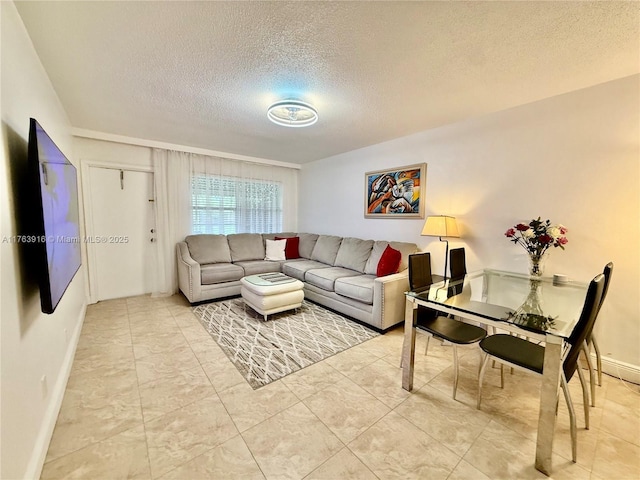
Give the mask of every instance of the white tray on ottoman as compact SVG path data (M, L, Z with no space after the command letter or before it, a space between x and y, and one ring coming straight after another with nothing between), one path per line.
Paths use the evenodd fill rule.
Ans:
M298 280L287 276L281 273L268 273L248 276L241 278L241 295L246 304L250 306L255 311L263 315L266 321L268 315L297 308L301 306L304 299L303 287L303 283Z

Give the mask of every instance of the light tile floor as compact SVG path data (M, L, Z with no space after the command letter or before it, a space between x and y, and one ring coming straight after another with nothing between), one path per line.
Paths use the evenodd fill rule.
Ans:
M432 340L428 357L422 356L425 338L419 335L414 393L402 390L399 362L402 345L402 327L253 391L196 319L182 296L158 299L139 297L107 301L89 306L67 388L41 478L122 479L265 479L441 479L458 480L546 478L533 468L540 378L520 373L506 376L505 390L500 389L498 369L488 372L481 410L476 409L478 346L461 350L461 374L457 402L451 399L452 361L450 348ZM591 430L584 430L582 398L577 377L570 385L578 417L578 463L572 463L567 409L561 398L554 447L554 479L640 479L640 388L606 376L597 391L597 406L591 409Z

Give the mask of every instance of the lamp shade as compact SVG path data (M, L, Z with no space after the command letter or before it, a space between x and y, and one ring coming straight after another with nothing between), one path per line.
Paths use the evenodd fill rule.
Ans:
M460 236L455 218L450 216L442 216L428 216L425 222L421 235L426 236L449 237L458 237Z

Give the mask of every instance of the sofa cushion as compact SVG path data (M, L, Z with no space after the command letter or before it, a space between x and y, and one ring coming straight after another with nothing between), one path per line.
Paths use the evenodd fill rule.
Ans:
M286 261L283 265L282 270L284 274L297 279L304 281L306 272L311 269L325 268L329 268L329 265L319 262L311 260L301 259L296 259L298 260Z
M334 288L335 293L371 305L373 304L374 288L374 282L376 277L372 275L359 275L357 276L340 278L335 281Z
M229 263L216 263L210 264L201 265L201 285L208 285L239 280L243 277L245 273L244 269L240 266Z
M305 281L308 283L328 291L334 291L334 284L337 279L344 277L352 277L358 273L353 270L340 267L326 267L328 268L310 269L305 274Z
M364 269L371 252L374 243L373 240L364 240L356 238L343 238L334 263L335 266L343 267L363 273L364 273Z
M400 265L398 268L398 272L402 272L408 268L408 256L419 251L418 247L415 243L403 242L399 242L393 241L388 244L396 250L400 251L402 255L401 258Z
M286 240L273 240L265 239L265 248L266 252L264 260L277 261L282 261L286 260L285 252L286 244Z
M384 241L375 241L369 258L365 266L364 273L371 275L377 275L377 267L381 257L389 243L390 242Z
M281 266L282 262L262 260L251 260L249 261L245 261L237 262L234 264L243 268L244 272L244 276L266 273L277 272L281 272Z
M190 235L185 238L191 257L201 265L215 263L231 263L231 256L229 246L226 235L200 234L196 235Z
M232 262L250 260L263 260L265 256L265 250L263 240L261 234L244 233L242 234L230 234L227 236Z
M311 260L314 260L333 266L342 241L342 237L330 235L320 235L317 240L311 256Z
M300 238L299 247L299 255L304 258L310 259L318 237L318 234L301 233L297 236Z
M310 300L349 316L353 318L370 324L375 327L375 324L370 322L374 309L374 305L370 305L335 293L327 291L313 285L306 283L304 290L304 294L306 299Z
M294 237L280 237L276 236L275 239L278 240L282 239L286 240L285 253L286 259L295 259L300 258L299 250L299 246L300 238L296 236Z
M376 276L379 277L390 275L398 272L401 260L401 252L392 248L390 245L388 245L382 255L378 264Z
M264 233L262 234L263 240L269 239L272 240L279 239L276 237L285 238L295 237L297 234L293 232L283 232L281 233Z
M401 242L376 241L373 246L371 254L364 270L364 274L377 275L377 266L387 246L389 245L396 250L400 251L402 255L398 271L400 272L408 268L408 256L419 251L415 243Z

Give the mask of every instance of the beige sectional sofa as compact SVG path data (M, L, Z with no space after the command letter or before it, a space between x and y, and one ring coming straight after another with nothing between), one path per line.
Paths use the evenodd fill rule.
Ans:
M177 245L177 253L179 288L191 303L201 302L240 294L241 278L248 275L272 272L282 272L303 282L305 298L364 322L380 330L385 330L404 320L404 292L408 289L407 256L418 251L416 244L411 243L365 240L348 237L289 232L277 234L191 235ZM265 240L277 237L299 237L299 258L280 261L265 260ZM402 253L398 273L377 277L376 273L379 261L388 244Z

